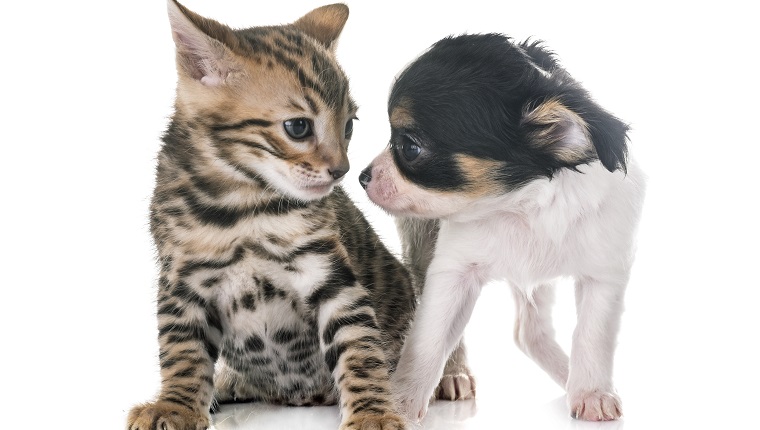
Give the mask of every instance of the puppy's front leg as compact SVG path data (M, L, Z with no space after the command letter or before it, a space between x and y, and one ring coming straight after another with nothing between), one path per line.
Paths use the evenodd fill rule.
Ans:
M420 290L424 290L425 277L433 257L440 227L440 221L436 219L404 218L396 218L396 223L402 243L403 258ZM475 381L467 362L466 347L462 338L445 364L443 376L435 392L436 399L449 400L453 401L475 398Z
M594 421L614 420L622 415L621 402L615 391L612 380L613 358L622 311L625 286L605 283L589 278L581 278L576 281L576 304L578 319L573 338L570 362L570 372L567 386L568 400L572 416L579 419Z
M414 421L422 419L426 413L428 404L443 373L445 363L460 340L485 280L483 268L473 263L452 262L448 259L437 259L433 261L426 277L426 283L410 333L404 345L398 367L391 380L393 389L398 400L401 411Z

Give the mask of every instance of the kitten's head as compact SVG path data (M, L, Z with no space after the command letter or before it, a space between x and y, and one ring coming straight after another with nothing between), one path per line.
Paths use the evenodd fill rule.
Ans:
M340 3L315 9L291 24L235 30L218 22L199 16L173 0L167 0L172 33L177 49L178 82L175 120L188 124L198 163L215 171L218 180L229 183L252 182L296 199L313 200L326 196L349 169L347 149L357 108L349 94L348 79L337 63L334 52L336 41L348 17L348 8Z

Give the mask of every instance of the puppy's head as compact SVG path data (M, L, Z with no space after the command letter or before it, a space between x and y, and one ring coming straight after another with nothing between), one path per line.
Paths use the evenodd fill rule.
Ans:
M559 169L575 169L580 165L599 160L610 171L626 168L626 125L597 105L583 88L560 67L552 54L536 43L513 44L507 37L497 34L453 36L439 41L406 68L397 79L391 91L388 108L391 127L390 145L361 173L360 180L372 201L394 215L437 218L460 212L479 199L511 192L536 179L551 178Z

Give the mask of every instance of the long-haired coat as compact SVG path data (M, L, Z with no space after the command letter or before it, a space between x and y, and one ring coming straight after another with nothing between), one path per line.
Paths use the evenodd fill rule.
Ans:
M439 229L420 304L393 382L403 408L412 419L422 419L448 356L458 344L483 285L492 280L507 279L518 307L514 338L519 347L567 391L572 416L587 420L612 420L622 416L622 406L612 382L613 358L626 287L634 258L635 233L644 197L644 176L627 154L627 125L599 106L538 42L515 44L501 34L451 36L438 42L406 68L397 79L391 91L388 108L392 130L390 145L365 169L360 178L371 200L398 218L405 248L412 247L433 229ZM567 275L575 280L577 319L570 357L556 344L551 319L554 281Z

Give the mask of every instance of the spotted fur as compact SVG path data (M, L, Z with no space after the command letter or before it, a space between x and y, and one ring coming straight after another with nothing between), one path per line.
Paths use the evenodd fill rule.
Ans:
M333 47L349 13L343 4L318 8L290 25L235 30L198 16L172 0L167 3L177 49L178 87L175 113L163 138L151 211L151 229L158 251L160 274L157 305L162 387L156 401L135 407L128 416L129 430L208 428L211 403L261 401L290 405L341 405L342 429L404 429L389 392L389 373L395 367L417 295L409 273L381 242L360 212L337 184L348 169L346 154L356 107L349 94L348 81L334 58ZM285 124L295 119L306 119L312 134L294 139Z

